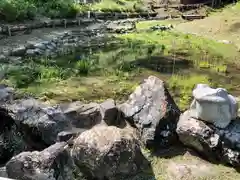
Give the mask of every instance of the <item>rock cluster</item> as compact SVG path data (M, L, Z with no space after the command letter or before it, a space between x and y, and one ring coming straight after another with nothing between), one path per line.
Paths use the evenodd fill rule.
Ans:
M72 30L60 31L47 38L50 40L43 40L27 41L25 45L21 45L21 46L10 49L4 50L0 56L0 61L4 63L5 62L19 63L23 58L33 58L41 56L51 58L72 53L79 48L87 48L96 46L99 47L102 42L106 42L107 37L102 34L99 29L94 29L90 30Z
M32 180L43 180L47 179L62 180L83 177L90 179L96 178L101 179L117 179L130 176L135 174L143 169L150 168L149 163L142 154L141 149L142 141L147 146L156 147L160 145L164 146L173 143L177 138L175 131L177 118L178 120L179 111L161 80L151 75L144 83L140 85L126 103L117 105L114 100L109 99L100 104L94 103L85 104L81 102L66 103L53 106L49 106L33 98L15 99L15 94L13 90L5 86L1 86L0 90L1 94L0 102L2 111L0 111L1 123L2 130L1 135L3 142L0 154L2 163L6 163L6 173L9 178ZM147 117L148 123L142 122ZM140 104L134 104L137 100ZM134 111L137 107L140 111ZM9 141L7 137L13 138ZM149 112L153 115L149 116Z
M111 31L110 32L123 34L124 33L131 32L135 30L136 30L136 22L134 21L116 21L114 22L110 22L107 26L107 30Z
M118 33L121 32L126 32L130 31L135 30L135 21L137 20L133 20L128 23L124 22L126 21L99 22L92 25L69 29L57 30L52 32L48 35L46 35L39 39L34 38L34 40L30 40L23 44L16 47L10 47L0 50L0 63L6 63L11 62L12 64L16 64L21 63L21 60L25 58L31 58L42 57L53 58L59 56L70 54L77 50L82 49L81 50L90 48L94 49L95 48L111 46L115 44L119 44L119 41L114 41L105 33L110 32ZM18 28L16 26L15 30Z
M188 146L193 148L203 155L208 159L214 161L218 161L238 167L240 166L240 122L238 117L236 117L238 109L237 106L236 101L233 96L226 94L226 90L222 89L211 89L206 85L201 85L201 84L196 87L203 87L204 91L201 97L196 95L198 88L193 91L193 96L198 98L194 99L190 109L183 113L180 117L179 121L177 125L177 131L180 141L184 144ZM227 98L231 97L231 101L226 101L222 98ZM197 106L195 101L199 101L199 105L198 103ZM196 113L197 110L200 113ZM222 110L219 112L217 111Z
M54 106L47 105L35 99L27 97L24 99L15 99L15 93L12 89L4 85L0 86L0 141L0 161L3 166L0 173L1 175L9 178L25 180L61 180L84 179L114 180L127 178L144 170L152 172L150 164L140 150L143 145L148 149L165 148L180 141L184 144L193 148L210 160L216 160L239 167L240 163L240 120L232 120L230 124L225 128L219 128L208 122L192 117L190 113L191 109L181 114L177 106L167 90L163 81L154 76L150 76L130 95L128 100L121 104L116 104L114 100L109 99L101 103L93 103L85 104L79 101L70 103L59 104Z
M157 25L150 27L150 29L155 31L158 30L164 31L169 30L171 30L173 27L174 26L170 24L170 25L165 26L167 25Z

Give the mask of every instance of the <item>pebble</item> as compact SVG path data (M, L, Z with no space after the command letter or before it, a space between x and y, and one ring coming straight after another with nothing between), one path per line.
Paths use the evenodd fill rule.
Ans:
M42 43L38 43L34 45L35 48L45 50L46 49L46 45Z
M35 49L28 49L26 52L26 56L30 56L31 57L35 55Z
M11 53L12 56L24 56L26 52L26 47L24 46L19 46L21 47L14 48Z
M22 57L10 56L9 57L9 61L15 64L17 64L21 63Z
M6 56L2 55L0 55L0 62L5 62L6 58Z

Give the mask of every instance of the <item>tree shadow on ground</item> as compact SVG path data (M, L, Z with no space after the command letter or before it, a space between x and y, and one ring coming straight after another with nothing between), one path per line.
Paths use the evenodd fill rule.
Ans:
M167 148L162 149L158 149L152 152L151 151L151 156L154 157L162 158L167 159L171 159L178 156L187 156L191 157L190 159L198 158L199 159L211 164L216 165L223 165L223 166L232 168L236 171L240 173L240 168L239 166L235 166L235 168L233 165L221 162L221 159L217 159L213 157L210 157L206 155L202 154L198 152L192 148L190 148L180 143Z
M191 61L184 59L178 59L171 56L165 57L167 56L163 56L159 55L161 56L151 56L147 58L139 59L135 60L133 63L135 66L143 68L146 68L150 70L162 73L170 74L172 73L176 73L181 70L186 69L187 69L193 66Z

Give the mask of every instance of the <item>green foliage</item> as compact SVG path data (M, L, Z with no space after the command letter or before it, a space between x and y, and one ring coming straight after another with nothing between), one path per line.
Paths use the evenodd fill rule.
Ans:
M28 19L32 19L34 16L36 12L36 6L29 0L1 0L0 3L0 17L8 21L22 20L28 18Z
M177 103L181 109L188 107L190 105L192 98L191 100L192 95L192 91L196 84L200 83L212 85L211 84L209 80L209 77L205 75L193 74L189 75L191 76L184 76L174 75L169 79L168 83L169 87L172 91L176 93L177 97L181 97L180 98L177 102Z
M33 65L34 64L29 64L31 65L26 65L19 67L14 67L10 68L7 74L7 75L10 79L15 85L18 89L19 88L23 87L35 81L36 78L40 75L40 71L38 67Z
M73 55L60 57L55 60L49 59L45 59L32 61L24 60L24 66L9 68L2 67L2 71L8 72L4 81L13 86L19 89L24 93L29 93L35 96L56 101L76 100L89 101L101 101L107 98L114 98L121 101L127 97L134 89L139 82L150 75L154 75L167 82L174 97L180 108L185 108L190 105L192 88L198 83L206 83L215 86L222 86L229 90L238 88L238 81L235 86L235 79L233 79L234 85L229 85L226 87L226 80L228 80L226 73L229 64L233 58L236 47L229 44L223 44L191 35L187 35L171 31L166 32L156 31L154 32L143 31L136 33L132 33L117 35L108 40L109 43L119 41L119 43L114 46L88 50L81 49ZM140 23L143 27L147 24ZM81 56L76 59L76 55Z
M76 64L76 69L77 67L78 74L87 75L90 71L91 65L89 61L87 60L79 60Z
M75 17L78 11L77 8L76 8L73 0L50 0L45 2L42 0L43 1L38 1L36 0L37 7L38 7L41 12L41 13L45 13L48 17L55 18L62 18L60 17L66 18L71 17Z
M103 0L100 2L92 4L76 4L74 0L0 0L0 19L3 19L7 21L21 21L27 19L33 19L37 15L41 15L46 16L52 18L71 18L75 17L77 13L81 12L85 12L89 10L95 11L112 12L132 12L147 11L142 8L144 7L141 0L120 0L116 1L112 0Z
M0 3L0 18L1 18L7 21L21 21L25 19L32 19L38 14L53 18L58 18L62 17L66 18L71 17L75 17L78 11L78 10L75 4L74 5L74 0L1 0Z
M140 12L147 11L147 9L144 9L144 6L141 0L116 0L118 1L112 0L102 0L98 3L96 3L90 6L90 9L95 11L110 12Z

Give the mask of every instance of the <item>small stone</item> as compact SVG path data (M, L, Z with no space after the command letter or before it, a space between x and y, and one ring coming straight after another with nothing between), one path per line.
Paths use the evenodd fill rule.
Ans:
M28 49L26 52L26 56L30 56L31 57L35 55L35 49Z
M46 49L46 45L42 43L38 43L34 45L34 47L39 49L44 50Z
M57 43L59 40L59 38L58 37L54 37L52 40L53 43Z
M1 167L0 170L0 177L6 177L7 179L8 176L6 171L6 167Z
M56 48L50 45L45 46L47 47L47 50L51 50L51 51L55 49Z
M2 54L6 56L9 56L11 54L11 50L6 49L2 51Z
M26 52L26 47L25 46L21 46L21 47L14 48L11 53L12 56L24 56Z
M226 44L231 44L232 42L228 40L219 40L218 42Z
M17 63L21 63L22 57L20 57L10 56L9 59L10 62Z
M56 43L52 42L49 44L55 48L57 47Z
M0 55L0 62L6 62L7 58L6 56L2 55Z
M34 50L36 55L43 55L44 53L44 51L42 49L38 48Z

